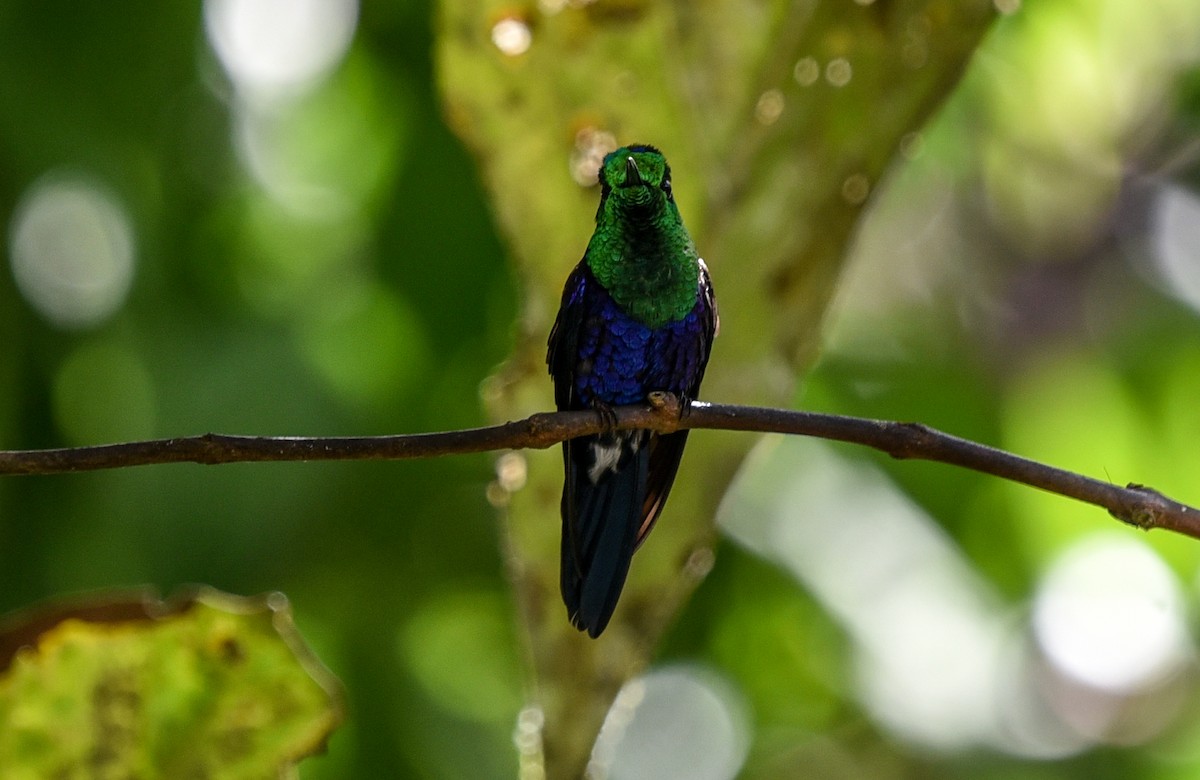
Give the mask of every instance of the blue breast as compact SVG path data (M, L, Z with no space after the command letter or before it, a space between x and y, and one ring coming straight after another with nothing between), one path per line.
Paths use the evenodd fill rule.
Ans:
M586 405L595 400L611 405L642 403L650 391L664 391L685 395L697 384L704 350L700 303L683 319L660 328L650 328L627 315L604 290L593 287L589 292L598 297L589 308L591 315L585 323L579 349L575 385L581 401Z

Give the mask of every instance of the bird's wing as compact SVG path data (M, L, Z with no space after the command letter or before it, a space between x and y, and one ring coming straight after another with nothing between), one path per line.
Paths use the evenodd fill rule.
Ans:
M719 313L712 287L711 280L707 266L703 259L698 259L699 267L699 298L703 308L706 337L704 341L705 348L700 371L696 381L696 385L692 392L694 397L699 388L699 382L702 377L713 341L719 332Z
M560 410L581 408L576 398L575 382L581 332L586 313L588 286L596 283L585 261L580 261L569 276L565 285L559 311L548 340L547 365L554 382L556 407Z

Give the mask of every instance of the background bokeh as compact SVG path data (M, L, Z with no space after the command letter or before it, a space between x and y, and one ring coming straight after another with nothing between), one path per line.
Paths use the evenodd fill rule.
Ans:
M525 291L509 263L473 162L444 123L433 76L434 8L422 1L208 0L202 4L21 2L0 2L0 447L18 449L200 433L355 434L446 429L484 423L480 387L512 349ZM1122 528L1098 510L941 465L898 462L841 446L768 437L759 443L715 514L723 533L713 570L675 624L649 673L624 688L595 753L612 777L1017 778L1185 778L1200 774L1195 615L1200 589L1200 544ZM819 360L794 398L804 408L917 421L1115 482L1142 481L1187 502L1200 503L1200 7L1191 0L1038 0L996 3L999 18L949 100L928 126L906 138L883 187L874 193L824 328ZM497 476L493 457L467 456L425 462L154 467L104 473L0 480L0 612L63 593L150 583L165 591L198 581L235 593L286 592L301 630L347 688L350 718L321 757L304 763L303 777L513 777L518 744L538 725L524 704L521 646L488 487ZM793 70L796 90L837 84L840 74L801 59ZM527 45L511 26L494 31L497 48ZM570 178L567 154L536 175Z

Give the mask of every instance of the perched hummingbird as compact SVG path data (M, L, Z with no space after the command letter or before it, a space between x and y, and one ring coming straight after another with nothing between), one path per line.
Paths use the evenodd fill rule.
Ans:
M600 169L601 194L594 232L584 255L566 281L560 309L549 338L547 361L559 410L594 409L606 415L613 406L642 403L652 391L667 391L686 401L696 397L718 327L718 315L707 269L697 253L673 199L669 166L661 152L652 146L632 145L607 154ZM665 504L683 453L687 430L661 436L645 429L581 437L563 443L565 481L562 499L561 591L572 624L596 637L605 629L617 603L635 550L646 537Z

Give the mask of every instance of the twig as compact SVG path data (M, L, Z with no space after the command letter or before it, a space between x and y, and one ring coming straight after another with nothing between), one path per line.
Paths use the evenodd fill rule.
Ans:
M1115 518L1141 529L1162 528L1200 539L1200 510L1173 500L1148 487L1133 483L1122 487L1034 461L934 430L922 424L893 422L801 411L694 402L682 411L678 400L668 394L653 394L650 405L615 408L616 429L647 428L664 434L683 429L714 429L803 435L864 445L901 459L921 459L946 463L1007 479L1106 508ZM62 449L0 451L0 475L41 475L179 462L218 464L241 462L341 460L400 460L506 449L547 448L567 439L600 432L605 424L595 412L537 413L525 419L489 427L448 432L364 437L259 437L214 434Z

